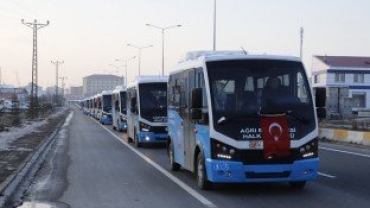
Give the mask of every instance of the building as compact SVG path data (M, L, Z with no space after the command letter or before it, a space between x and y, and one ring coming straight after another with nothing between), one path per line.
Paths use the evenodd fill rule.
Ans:
M27 100L27 90L24 88L0 88L0 100L12 100L15 98L22 103L25 103Z
M314 88L326 88L326 106L328 113L336 114L336 113L346 117L350 114L362 111L370 110L370 57L332 56L314 56L312 64L312 84Z
M85 97L88 96L94 95L98 93L100 93L104 90L111 90L115 89L116 86L121 85L124 83L124 77L117 76L113 75L91 75L83 78L83 93Z
M47 95L56 95L56 86L51 86L53 87L47 87L46 90L45 89ZM63 88L59 87L58 88L58 95L62 95L64 91L63 92Z
M69 94L74 95L82 95L83 93L83 88L82 86L78 86L76 87L70 87L70 89Z
M84 98L83 95L83 88L82 86L79 86L75 87L70 87L68 94L66 91L66 99L69 100L79 100Z
M28 95L31 95L32 83L30 83L24 87L27 91ZM38 91L38 95L39 97L45 94L45 92L42 87L39 86L37 87Z

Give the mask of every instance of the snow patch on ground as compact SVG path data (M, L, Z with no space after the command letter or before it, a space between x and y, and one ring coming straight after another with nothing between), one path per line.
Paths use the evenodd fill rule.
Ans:
M47 123L46 119L41 121L34 121L31 123L26 124L20 127L11 127L7 129L10 131L6 132L0 132L0 151L5 150L9 150L9 144L13 142L15 140L25 135L33 132L36 131L37 128Z
M28 121L20 127L14 127L6 128L9 130L6 132L0 132L0 151L6 151L10 150L9 145L14 141L22 137L27 134L38 131L37 128L48 123L48 119L51 118L55 118L69 112L68 111L65 107L63 110L59 111L58 112L51 115L47 118L42 120L38 120Z

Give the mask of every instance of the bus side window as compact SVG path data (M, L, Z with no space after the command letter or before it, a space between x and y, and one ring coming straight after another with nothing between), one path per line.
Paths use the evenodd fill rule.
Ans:
M199 69L196 69L196 87L201 88L202 88L203 102L203 106L202 111L203 115L201 120L199 122L200 124L207 125L209 124L209 120L208 107L207 97L205 85L205 81L203 72L201 68L197 68Z

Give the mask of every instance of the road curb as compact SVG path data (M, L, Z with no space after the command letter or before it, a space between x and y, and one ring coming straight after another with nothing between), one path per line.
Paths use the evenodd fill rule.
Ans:
M43 163L45 158L48 153L53 142L55 141L56 137L62 126L65 123L67 116L57 125L57 128L53 132L44 142L38 149L37 151L27 157L25 161L18 167L18 170L7 178L0 187L0 207L4 207L10 203L14 197L13 195L15 194L17 190L22 184L27 179L33 178ZM68 116L71 113L69 110Z
M319 138L324 138L330 140L348 143L357 144L368 146L370 146L370 132L353 131L349 130L341 129L321 128L319 130Z

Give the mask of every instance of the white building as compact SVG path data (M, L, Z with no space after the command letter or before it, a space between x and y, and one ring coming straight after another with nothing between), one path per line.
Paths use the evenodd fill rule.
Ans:
M124 78L119 76L111 75L91 75L83 78L83 92L84 96L90 96L101 92L104 90L111 90L115 89L116 86L121 85L124 83Z
M370 109L370 57L360 57L338 56L314 56L312 66L312 84L314 88L320 87L333 88L339 89L337 94L341 94L340 89L343 89L343 92L348 91L348 96L351 100L352 110L357 111L365 109Z

